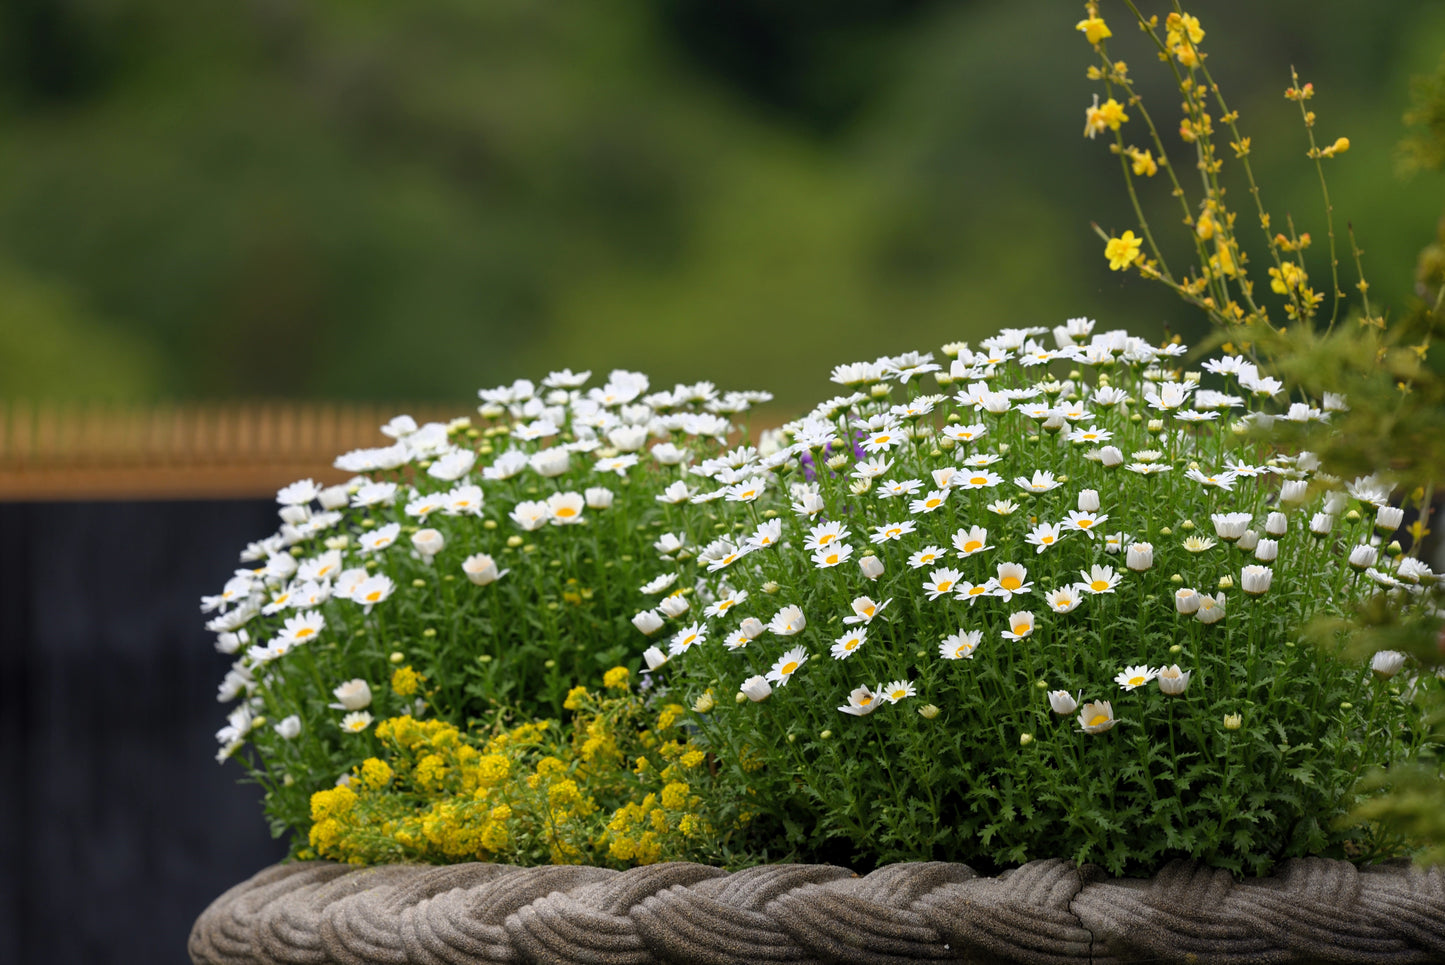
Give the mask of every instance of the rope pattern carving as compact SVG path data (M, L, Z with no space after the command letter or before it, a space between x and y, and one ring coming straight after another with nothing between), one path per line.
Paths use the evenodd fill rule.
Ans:
M1150 879L1111 879L1058 858L1031 862L993 878L980 877L965 865L944 863L895 864L859 878L843 867L777 864L730 873L697 864L673 863L620 871L574 866L523 868L478 863L441 867L394 865L363 870L321 861L273 866L219 896L194 924L188 950L195 965L311 965L478 965L482 963L546 963L550 965L766 965L770 963L864 965L927 962L1010 962L1046 965L1152 962L1252 963L1269 962L1410 963L1445 962L1445 869L1390 866L1359 869L1347 862L1310 858L1285 861L1276 877L1236 882L1227 871L1180 860Z

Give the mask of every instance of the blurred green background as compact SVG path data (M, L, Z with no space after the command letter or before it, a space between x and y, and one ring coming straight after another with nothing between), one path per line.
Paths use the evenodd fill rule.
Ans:
M1116 233L1133 226L1115 158L1081 136L1091 50L1075 28L1082 3L916 0L425 0L421 2L246 0L204 5L170 0L9 0L0 22L0 397L131 400L266 397L469 401L477 387L560 368L640 367L661 383L709 378L728 388L768 388L788 407L820 397L831 365L1086 313L1108 325L1198 335L1201 321L1166 293L1108 271L1091 220ZM1434 70L1445 47L1445 4L1428 0L1212 2L1189 7L1203 19L1210 65L1255 141L1257 172L1269 206L1324 241L1318 194L1294 106L1282 98L1292 63L1316 88L1322 142L1348 134L1354 148L1329 166L1336 209L1357 227L1375 295L1399 307L1410 297L1415 254L1436 234L1445 180L1396 174L1409 77ZM1155 94L1151 109L1172 124L1176 100L1121 4L1104 2L1116 50ZM1152 184L1161 225L1178 221L1160 182Z

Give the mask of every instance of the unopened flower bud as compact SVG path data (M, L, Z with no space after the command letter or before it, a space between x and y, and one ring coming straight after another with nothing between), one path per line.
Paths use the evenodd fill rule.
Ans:
M1262 562L1272 562L1277 558L1278 550L1278 542L1273 539L1260 539L1256 545L1254 554L1256 559Z
M711 691L706 691L693 702L693 709L696 713L703 714L707 713L713 710L715 706L715 700Z
M923 717L930 720L934 719L940 714L940 708L930 703L924 705L918 709L918 713Z
M1225 714L1223 720L1224 729L1233 731L1238 730L1242 727L1243 718L1241 714L1236 713L1234 714Z
M1334 516L1327 513L1322 512L1314 514L1309 525L1310 531L1314 536L1322 536L1327 535L1331 532L1334 520Z
M1300 503L1305 500L1309 484L1307 480L1284 480L1280 488L1280 500L1284 503Z
M1256 596L1266 593L1271 587L1273 572L1268 566L1249 565L1244 567L1241 572L1241 586L1245 593Z
M1375 653L1371 662L1371 669L1374 674L1383 679L1389 679L1395 676L1402 668L1406 658L1403 652L1391 650L1383 650Z
M1114 468L1123 463L1123 455L1120 449L1111 445L1106 445L1098 451L1100 464L1106 468Z
M1032 743L1034 739L1032 734L1028 733L1022 733L1019 738L1019 742L1020 746L1027 746Z
M1100 501L1098 492L1093 489L1084 489L1079 492L1077 499L1078 510L1081 512L1097 512L1100 507Z
M1265 526L1265 532L1270 536L1277 537L1285 534L1287 530L1287 518L1285 514L1281 512L1271 512L1267 518Z
M772 694L772 687L765 677L758 675L745 679L740 688L740 693L749 700L757 703L767 699Z
M859 565L862 572L865 577L871 580L876 580L884 573L884 565L878 557L871 555L862 557L859 561Z
M1138 572L1146 571L1152 567L1154 559L1153 545L1146 542L1134 542L1128 548L1126 558L1126 565L1128 569Z
M1351 566L1362 570L1374 566L1378 557L1376 548L1369 545L1361 544L1354 546L1350 553L1348 561Z
M1252 552L1256 547L1259 541L1259 534L1252 529L1248 529L1240 537L1235 544L1239 549L1248 552Z
M1200 596L1194 589L1185 587L1176 591L1175 596L1176 611L1182 615L1188 615L1196 613L1200 607Z
M761 588L764 593L769 595L773 595L779 592L781 588L779 584L775 581L770 580L764 583Z
M389 661L394 664L401 664L405 659L405 654L401 651L393 651L389 656Z

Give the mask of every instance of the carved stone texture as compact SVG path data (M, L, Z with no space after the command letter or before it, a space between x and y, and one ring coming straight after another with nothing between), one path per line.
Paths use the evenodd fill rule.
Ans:
M196 920L188 947L196 965L336 963L351 965L470 965L505 962L592 965L826 963L857 965L928 962L1091 963L1390 963L1445 962L1445 870L1393 865L1360 869L1346 862L1309 858L1285 862L1273 878L1237 881L1227 872L1192 862L1173 862L1152 879L1112 879L1061 859L1036 860L992 878L978 876L964 864L934 863L893 864L865 876L827 865L772 865L730 873L697 864L669 863L624 871L568 866L523 868L477 863L441 867L398 865L361 869L321 861L273 866L223 894Z

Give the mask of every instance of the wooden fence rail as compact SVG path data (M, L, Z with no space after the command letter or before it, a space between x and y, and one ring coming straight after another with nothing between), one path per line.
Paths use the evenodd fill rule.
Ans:
M135 406L100 404L37 404L0 401L0 500L195 498L239 498L268 496L287 483L307 476L323 481L341 481L348 475L331 468L335 456L350 449L388 444L378 428L399 413L407 412L419 421L448 419L468 412L467 406L269 402Z

